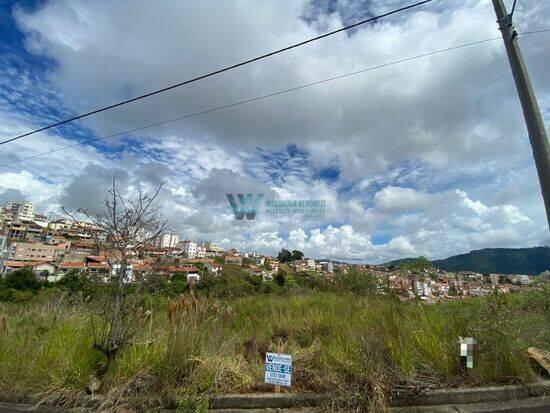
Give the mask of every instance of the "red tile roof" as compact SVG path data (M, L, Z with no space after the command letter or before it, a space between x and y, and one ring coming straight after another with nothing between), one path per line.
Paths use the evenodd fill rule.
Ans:
M87 264L87 267L91 269L107 269L109 268L108 264L104 263L95 262L91 262Z
M90 255L86 257L89 260L100 262L106 262L107 260L105 256L98 256Z
M159 267L159 270L168 272L173 273L181 273L198 272L198 269L193 266L162 266L164 267Z
M134 271L148 271L152 270L152 267L150 265L144 264L134 264L133 263L132 268Z
M84 262L64 262L66 263L62 263L59 265L59 269L84 269L86 266Z
M31 267L37 266L43 264L47 264L54 265L50 262L46 261L5 261L4 263L4 267L16 268Z

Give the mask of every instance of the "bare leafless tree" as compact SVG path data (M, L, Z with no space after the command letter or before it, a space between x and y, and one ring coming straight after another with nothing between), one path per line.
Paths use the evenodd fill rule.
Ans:
M111 361L118 349L129 341L134 332L135 319L139 308L129 293L130 287L134 292L139 291L145 280L141 278L131 277L132 262L144 255L145 250L153 244L159 235L167 230L167 221L162 218L158 201L158 196L165 183L161 183L152 195L139 188L134 196L125 199L117 188L116 179L113 177L112 186L102 204L104 211L99 214L93 214L84 209L78 209L79 213L84 215L98 230L92 232L96 248L103 254L108 265L108 271L102 278L106 291L104 303L94 306L93 314L101 319L101 325L96 325L92 320L92 328L94 336L94 346L107 355ZM81 225L75 216L65 211L71 217L77 226Z

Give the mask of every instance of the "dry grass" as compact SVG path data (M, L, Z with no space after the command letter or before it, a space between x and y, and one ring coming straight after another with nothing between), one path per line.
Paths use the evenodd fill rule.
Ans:
M520 295L487 299L478 299L427 306L378 297L368 299L351 295L327 293L285 297L266 295L237 299L227 302L187 295L171 301L160 296L150 300L150 307L132 344L122 350L108 371L103 371L105 356L91 348L90 317L81 307L55 295L41 296L26 304L9 304L0 314L0 392L15 400L32 393L40 393L45 400L71 406L77 404L91 376L101 379L100 394L105 397L104 409L119 406L133 407L141 410L163 405L179 407L181 411L206 408L204 394L235 392L272 391L272 387L263 383L263 361L265 352L282 348L294 356L293 391L330 392L334 407L350 407L366 411L382 411L390 396L422 392L428 388L532 381L537 379L522 351L531 346L550 349L550 333L547 310L542 307L526 307L527 298ZM473 371L463 370L458 354L458 336L474 336L480 344L480 355Z

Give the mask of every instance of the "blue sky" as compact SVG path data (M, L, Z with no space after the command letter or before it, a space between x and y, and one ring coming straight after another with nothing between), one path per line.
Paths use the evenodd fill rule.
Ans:
M162 180L169 182L162 194L163 210L173 228L188 228L179 235L201 241L213 239L240 249L276 253L281 247L303 249L307 255L374 262L415 255L439 258L484 247L518 247L548 244L548 230L524 124L501 40L337 80L291 93L57 152L0 169L1 199L24 198L33 200L43 212L82 207L96 209L112 176L116 176L128 195L138 186L152 188ZM0 136L7 138L66 117L142 93L287 45L368 16L408 4L397 0L266 1L258 10L245 1L208 3L128 1L58 1L2 2L0 11ZM498 35L490 0L447 3L437 1L418 9L162 95L4 145L0 163L5 164L80 142L427 52ZM291 216L274 218L260 212L254 221L235 222L225 193L263 193L274 199L320 199L327 202L325 217L313 219ZM545 115L550 111L549 34L519 37ZM515 15L519 32L547 28L550 4L526 1L527 11Z

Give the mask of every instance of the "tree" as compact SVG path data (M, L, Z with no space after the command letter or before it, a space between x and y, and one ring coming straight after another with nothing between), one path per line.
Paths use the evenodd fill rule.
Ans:
M60 287L66 290L72 294L82 292L88 295L94 292L93 286L93 282L88 277L77 270L71 270L60 279L56 284Z
M39 273L39 277L42 279L47 280L47 279L50 274L48 270L43 270Z
M302 260L304 255L303 252L302 252L298 250L293 250L291 256L292 261L301 260Z
M292 261L292 255L289 250L283 249L282 249L277 258L280 263L288 263Z
M419 258L414 259L414 261L400 265L402 266L399 267L413 271L420 271L426 269L430 269L434 268L433 264L426 258L422 256L417 257Z
M22 291L26 290L30 290L35 291L39 289L41 284L32 269L28 268L22 268L22 269L14 271L7 275L4 284L5 288L10 288Z
M85 215L99 230L94 232L94 239L96 246L105 256L109 269L105 279L107 293L104 297L105 301L99 305L95 313L102 321L102 326L98 328L92 327L94 335L94 347L106 354L111 362L119 348L128 343L133 334L136 314L139 305L138 301L129 295L130 289L135 292L139 292L144 284L144 279L134 279L130 277L132 261L143 254L147 248L151 246L159 235L167 230L167 222L160 215L157 197L165 183L163 181L152 195L139 188L133 198L125 199L117 189L115 177L112 186L103 202L104 211L100 214L90 214L87 210L79 209L78 212ZM80 223L69 213L76 225L80 227ZM100 234L107 235L103 238Z
M284 286L286 278L286 272L283 270L279 270L274 278L276 282L279 286Z

